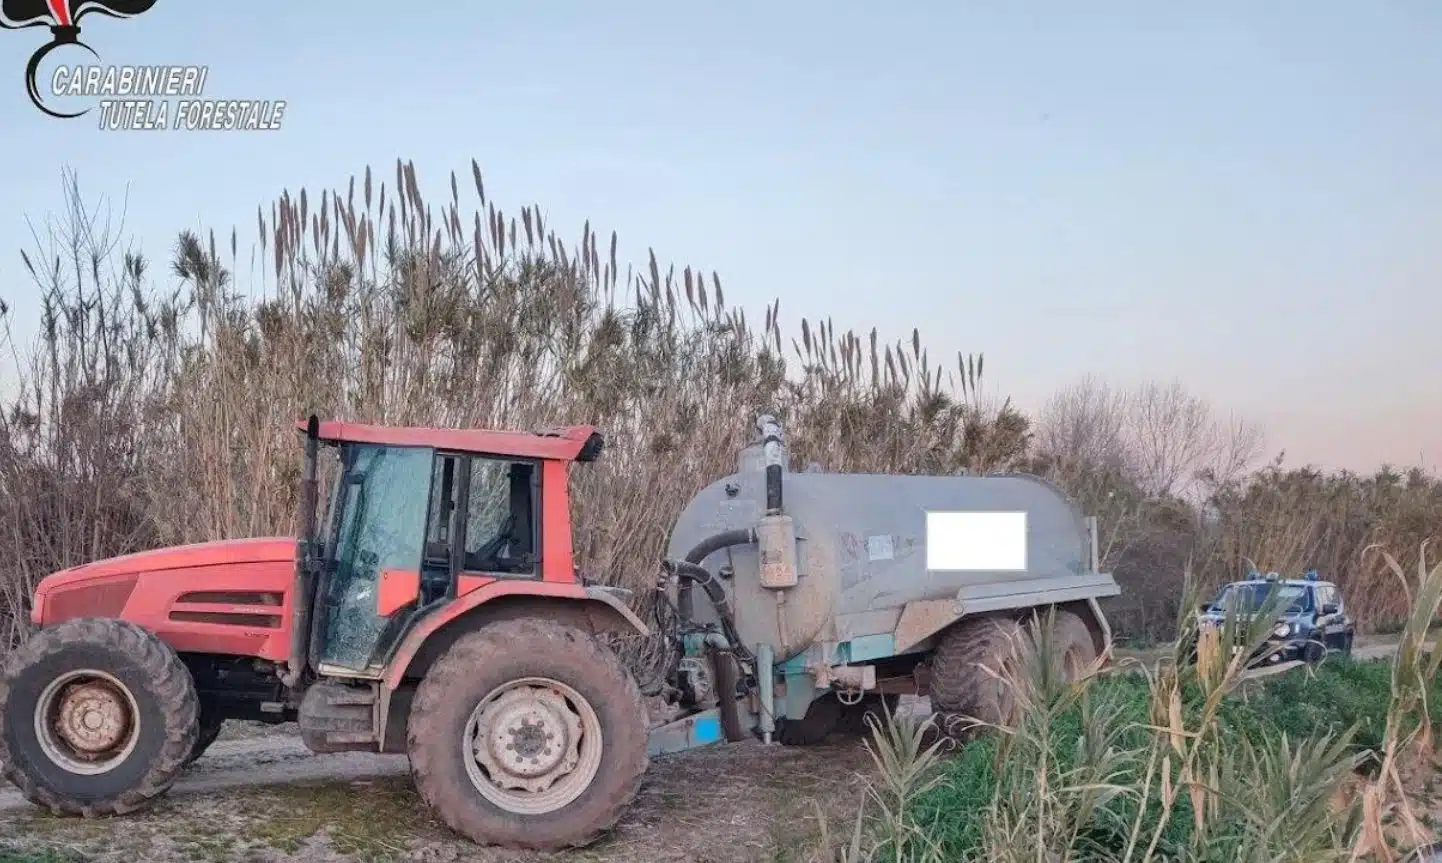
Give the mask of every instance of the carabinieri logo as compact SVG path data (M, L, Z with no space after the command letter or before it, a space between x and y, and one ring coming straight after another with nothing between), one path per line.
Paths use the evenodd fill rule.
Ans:
M80 19L91 12L117 18L128 18L141 14L154 6L156 0L0 0L0 27L11 29L48 26L52 34L52 41L40 47L31 57L26 67L25 76L27 94L34 105L44 113L56 118L73 118L88 113L89 108L72 113L59 112L46 106L40 94L36 79L40 64L51 51L65 45L75 45L84 49L99 60L99 56L86 44L80 41Z

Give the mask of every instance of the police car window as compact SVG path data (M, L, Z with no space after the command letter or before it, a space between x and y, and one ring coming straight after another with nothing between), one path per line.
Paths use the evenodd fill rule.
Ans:
M1291 585L1276 585L1263 582L1254 582L1245 584L1233 584L1225 587L1214 604L1224 609L1240 606L1239 610L1251 611L1260 607L1269 600L1272 591L1276 591L1281 596L1276 601L1279 607L1291 612L1298 612L1305 609L1308 592L1302 587Z

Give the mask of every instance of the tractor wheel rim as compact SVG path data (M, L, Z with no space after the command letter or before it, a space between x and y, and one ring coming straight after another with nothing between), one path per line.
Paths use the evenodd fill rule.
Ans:
M549 678L532 677L511 681L494 689L483 698L470 715L464 731L461 755L471 782L486 800L513 814L536 815L553 812L576 800L589 786L599 771L603 747L603 738L599 716L589 702L572 687Z
M92 669L77 669L58 676L47 685L37 701L34 716L35 733L42 750L51 761L69 772L81 775L99 775L114 769L128 758L137 745L140 729L139 708L133 693L116 677L106 672Z

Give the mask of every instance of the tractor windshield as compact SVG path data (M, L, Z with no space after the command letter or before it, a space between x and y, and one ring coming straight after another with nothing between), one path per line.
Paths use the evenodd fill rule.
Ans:
M357 670L366 668L377 651L385 648L391 620L377 613L377 595L383 573L388 570L419 571L423 554L433 451L427 448L348 444L342 448L342 469L333 493L325 541L322 630L321 663Z

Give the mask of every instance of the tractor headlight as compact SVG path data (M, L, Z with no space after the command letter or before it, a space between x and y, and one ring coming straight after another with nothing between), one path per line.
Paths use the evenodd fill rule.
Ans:
M1293 629L1292 624L1283 622L1277 625L1273 631L1274 636L1280 638L1285 638L1292 634Z

